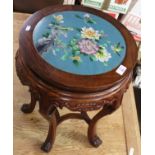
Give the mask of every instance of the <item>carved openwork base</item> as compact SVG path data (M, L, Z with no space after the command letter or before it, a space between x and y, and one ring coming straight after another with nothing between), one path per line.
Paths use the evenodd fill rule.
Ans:
M39 103L39 111L42 116L49 122L49 129L47 137L41 148L44 152L49 152L53 145L55 140L56 134L56 127L62 122L68 119L81 119L85 121L88 125L88 134L87 132L89 142L92 146L97 147L102 143L101 139L98 136L96 132L96 125L99 119L111 113L117 109L121 104L123 94L127 89L132 76L130 75L123 80L118 84L113 87L106 90L100 92L86 93L75 92L67 91L62 90L42 82L25 64L20 55L20 53L18 50L16 57L16 66L17 74L23 85L29 86L31 95L31 100L29 104L23 104L21 110L25 113L30 113L34 110L37 100ZM61 116L58 111L58 108L63 109L61 108L65 107L72 111L80 112L78 113L71 113ZM92 119L88 116L87 111L97 110L101 109Z
M51 149L54 143L56 135L56 128L59 124L68 119L81 119L85 121L88 125L88 139L91 145L95 147L97 147L101 145L102 144L102 140L98 137L96 131L96 127L97 121L106 115L110 114L111 113L115 110L117 109L121 102L122 97L117 101L113 102L111 105L107 104L105 104L99 112L91 119L90 118L85 110L78 113L71 113L61 116L60 115L56 107L52 104L50 104L49 99L46 95L43 95L41 99L40 97L39 104L39 111L44 118L48 120L49 124L49 129L47 137L44 143L42 144L41 149L46 152L49 152ZM29 113L33 111L37 100L38 98L35 97L38 95L33 96L33 93L35 92L30 91L31 93L31 103L29 104L24 104L22 107L22 111L25 113Z

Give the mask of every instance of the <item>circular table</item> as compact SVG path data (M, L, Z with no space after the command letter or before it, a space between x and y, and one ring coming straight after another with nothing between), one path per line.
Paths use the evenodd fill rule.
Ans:
M19 38L19 49L16 55L16 66L17 74L23 85L29 86L31 95L31 100L30 104L24 104L21 109L25 113L31 113L34 109L37 101L39 101L39 111L49 122L49 129L47 137L41 148L46 152L50 151L55 139L57 125L69 118L83 119L88 125L88 137L89 141L93 146L98 147L102 142L96 133L95 128L96 122L102 117L115 111L121 104L122 98L124 93L127 89L132 77L132 72L137 60L137 47L129 31L119 22L108 15L100 11L91 8L79 6L58 6L60 5L46 8L35 13L26 21L21 30ZM58 108L62 108L64 107L80 113L71 113L61 116L58 111ZM102 109L91 120L86 112L88 111L97 110Z

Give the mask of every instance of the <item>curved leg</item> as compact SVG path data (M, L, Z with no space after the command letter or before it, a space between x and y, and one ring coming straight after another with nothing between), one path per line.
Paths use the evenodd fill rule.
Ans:
M98 113L95 115L91 121L89 121L88 134L88 139L91 144L95 147L98 147L102 142L102 140L97 136L96 131L96 124L99 119L106 115L111 113L116 109L117 109L120 102L120 101L120 100L116 102L118 103L114 102L112 105L108 104L104 105L103 109Z
M39 101L39 111L44 118L49 122L49 128L47 137L44 143L42 144L41 149L46 152L49 152L51 149L54 143L56 134L57 121L58 117L59 117L58 112L55 106L53 106L49 100L48 95L47 97L44 93L44 95L42 95Z
M49 128L48 134L46 139L42 146L41 147L42 150L46 152L49 152L51 149L55 140L56 132L57 121L56 120L55 109L51 115L50 123Z
M31 88L30 87L31 98L31 102L28 104L23 104L21 108L21 111L25 113L29 113L33 112L34 108L35 108L36 102L37 101L39 97L37 96L39 96L36 91Z
M85 121L85 122L89 124L91 121L91 120L88 115L87 112L83 111L81 111L81 115L82 117Z
M59 112L56 108L55 110L55 114L57 122L58 123L59 122L61 117L60 116Z

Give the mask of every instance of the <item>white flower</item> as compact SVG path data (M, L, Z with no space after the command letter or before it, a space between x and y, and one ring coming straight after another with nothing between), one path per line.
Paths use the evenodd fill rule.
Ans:
M51 27L54 25L50 23L48 26Z
M54 15L53 14L54 19L59 23L63 23L64 22L63 19L64 19L62 15L56 15L58 16Z
M38 40L38 44L41 45L47 44L50 40L49 38L43 37Z
M90 18L90 15L88 14L84 14L84 18Z
M111 57L111 54L108 52L107 52L106 48L103 48L99 51L101 52L96 53L95 56L98 61L103 62L108 62Z
M92 27L86 28L87 27L83 27L81 32L81 36L82 38L93 39L99 40L99 39L101 35L100 33L99 35L99 32L94 30Z

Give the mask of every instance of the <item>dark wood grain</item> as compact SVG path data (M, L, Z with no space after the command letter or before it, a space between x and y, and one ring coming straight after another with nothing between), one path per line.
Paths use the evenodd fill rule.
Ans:
M29 89L31 96L31 102L28 104L23 104L23 106L21 108L22 112L26 113L30 113L33 112L34 109L37 101L39 100L39 96L35 89L34 90L31 86L30 89L30 91Z
M23 112L28 113L32 112L34 108L37 100L39 103L39 111L42 116L49 122L49 129L47 137L41 148L44 152L49 152L52 147L53 146L56 134L56 128L59 124L67 119L72 118L83 119L88 125L88 140L94 147L98 147L102 142L98 136L95 129L97 123L99 119L115 111L121 104L122 98L124 93L128 88L130 81L131 83L133 69L137 59L137 48L135 43L131 35L125 27L111 17L99 11L85 7L73 6L58 6L54 7L49 7L38 12L31 16L25 23L21 31L19 41L19 49L16 55L16 68L17 74L22 84L30 87L31 97L31 103L28 105L23 105L22 110ZM98 75L84 76L76 75L64 72L57 69L49 65L39 56L33 44L32 37L33 30L38 21L45 16L54 12L64 10L77 10L86 11L97 15L107 20L112 23L115 27L119 29L125 39L127 48L127 53L125 58L122 64L127 67L126 73L122 76L116 74L115 69L107 73ZM62 109L64 107L79 113L73 114L73 113L60 116L58 108ZM103 109L98 113L97 113L91 120L87 114L87 111L98 110ZM24 28L28 25L32 26L31 32L26 32Z
M100 92L92 93L84 93L65 91L48 85L39 79L22 61L22 59L20 51L18 51L20 54L17 53L16 62L16 66L18 75L21 81L24 85L28 85L31 89L35 90L35 96L36 94L38 101L39 99L39 111L42 116L50 123L49 127L49 131L46 139L41 148L44 152L49 152L52 147L54 143L55 138L56 126L62 122L63 121L70 118L76 118L85 120L88 124L89 125L88 132L88 138L90 142L93 146L97 147L102 143L100 139L96 134L95 128L96 126L97 121L102 117L116 110L120 105L121 104L120 99L123 95L123 94L127 89L132 77L132 73L128 76L122 81L118 84L109 89ZM62 109L63 107L67 107L69 109L73 111L78 111L82 113L76 114L67 114L63 116L60 116L57 109L55 108L59 108ZM96 110L102 108L103 106L103 109L92 119L90 119L88 115L87 116L86 111ZM26 110L21 109L26 113L29 113L33 111L35 104L31 100L31 102ZM20 73L20 70L24 71ZM26 76L28 78L25 78L25 74ZM33 94L32 91L31 94ZM107 107L109 108L104 108Z

